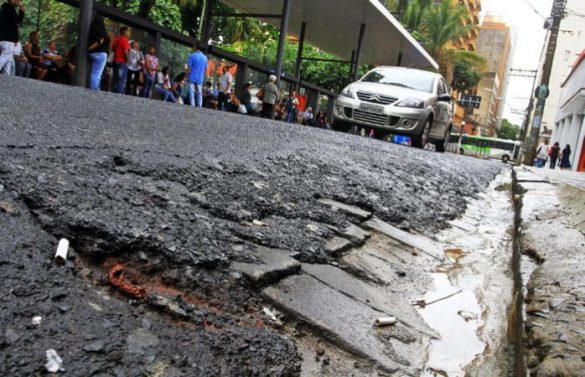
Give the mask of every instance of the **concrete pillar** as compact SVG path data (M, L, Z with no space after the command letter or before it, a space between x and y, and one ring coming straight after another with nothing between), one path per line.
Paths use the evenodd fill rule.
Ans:
M80 2L78 28L78 35L76 49L76 61L75 84L81 87L86 87L87 81L89 61L88 60L88 49L90 25L92 20L93 4L93 0L85 0Z
M557 134L558 136L560 133L561 127L564 121L564 119L557 122L556 121L551 134L551 141L557 138Z
M581 131L581 127L583 123L584 117L581 115L577 115L575 114L572 121L570 131L566 140L564 144L561 145L562 150L568 143L571 148L571 155L570 160L572 165L575 165L574 161L578 162L578 158L575 158L577 148L579 140L578 139L580 135Z
M576 171L582 151L585 149L585 117L583 117L583 120L580 126L579 135L577 139L577 144L575 149L573 153L574 154L573 159L573 164L572 162L573 167L572 170Z

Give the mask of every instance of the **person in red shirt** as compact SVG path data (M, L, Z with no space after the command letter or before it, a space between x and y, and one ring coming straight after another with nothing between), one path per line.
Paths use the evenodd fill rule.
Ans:
M129 37L130 31L128 27L120 27L118 38L115 38L112 44L112 50L114 53L113 69L114 77L114 92L122 94L125 92L128 70L128 64L130 49Z

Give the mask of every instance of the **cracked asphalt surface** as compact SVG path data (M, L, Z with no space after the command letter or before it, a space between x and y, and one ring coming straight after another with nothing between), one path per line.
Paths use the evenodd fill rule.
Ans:
M8 203L7 210L0 211L0 271L3 308L0 318L0 375L26 376L44 374L45 350L53 347L63 358L66 375L129 376L160 373L164 376L190 375L195 367L200 376L298 376L301 360L293 343L255 317L259 296L240 275L229 272L230 262L256 262L255 244L293 252L304 263L331 262L336 256L328 255L324 244L335 235L326 224L344 228L352 218L318 202L326 197L373 212L375 216L405 230L431 235L464 210L467 199L485 188L503 166L499 163L429 152L353 136L226 113L201 110L166 103L0 76L0 201ZM110 291L103 275L114 259L132 268L134 281L191 294L187 320L159 313L142 301L128 300ZM60 237L69 238L78 258L62 268L51 260ZM30 324L34 314L45 318L38 328Z

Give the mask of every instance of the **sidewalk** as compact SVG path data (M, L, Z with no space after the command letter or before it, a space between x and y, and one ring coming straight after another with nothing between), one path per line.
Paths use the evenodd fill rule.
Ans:
M585 296L585 235L584 231L585 185L585 175L576 173L523 167L519 167L515 169L516 183L515 192L522 195L520 245L522 253L521 269L524 275L525 297L525 307L524 338L526 361L531 376L582 376L585 365L585 312L582 301Z

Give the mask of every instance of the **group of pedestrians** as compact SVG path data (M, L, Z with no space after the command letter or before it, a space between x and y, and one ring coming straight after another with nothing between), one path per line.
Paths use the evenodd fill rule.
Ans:
M315 114L310 106L304 111L300 110L299 98L294 90L284 96L280 95L276 75L270 75L267 82L262 86L256 95L258 102L253 101L252 82L245 83L241 91L241 99L236 95L234 78L228 66L223 66L217 85L213 86L210 81L204 82L208 66L208 58L196 44L185 65L186 69L171 80L169 67L160 67L156 46L150 45L143 54L139 41L130 39L130 29L124 26L119 28L117 35L111 38L106 28L104 18L98 14L93 17L90 27L87 50L90 69L88 88L94 91L111 90L116 93L150 98L157 94L163 101L174 102L200 108L203 107L252 115L259 115L263 117L324 128L330 128L326 114L322 112ZM58 53L56 42L49 42L43 50L40 46L40 35L38 31L32 31L26 44L22 47L19 38L19 27L25 18L25 8L21 0L7 0L0 8L0 73L10 74L63 83L72 83L75 71L76 48L72 47L66 55Z
M72 46L66 54L61 54L57 49L56 41L49 41L45 48L41 48L39 31L33 31L29 33L27 41L23 46L20 41L19 27L23 23L25 15L25 6L21 0L7 0L0 8L0 73L61 83L71 83L76 67L75 60L76 48Z
M572 167L570 162L571 148L569 144L561 151L559 142L555 142L551 148L549 145L549 141L545 140L537 149L536 162L536 166L540 168L545 167L548 160L550 169L555 169L560 158L560 162L558 165L561 170L568 169Z

